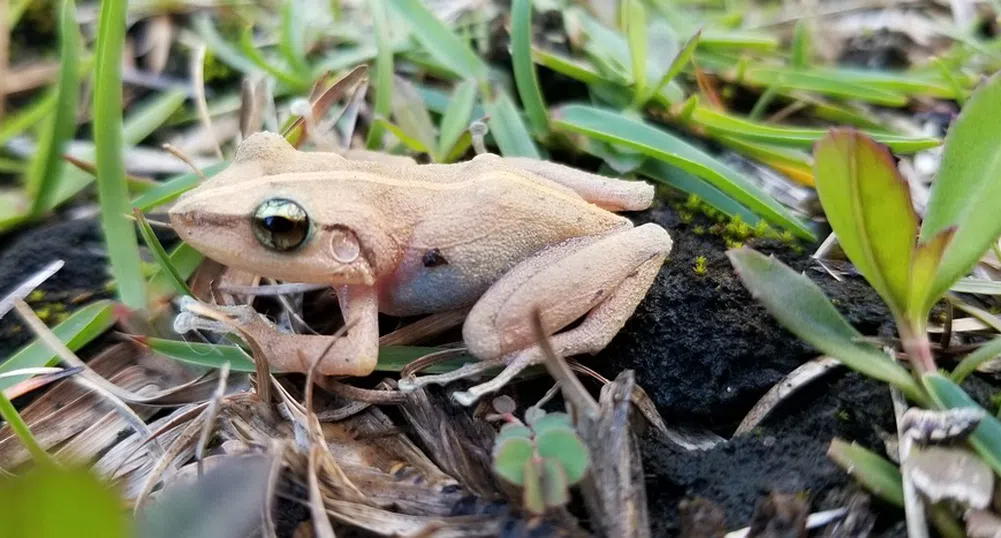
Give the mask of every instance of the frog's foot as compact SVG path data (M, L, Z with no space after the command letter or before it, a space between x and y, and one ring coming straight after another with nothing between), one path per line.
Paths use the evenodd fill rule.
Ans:
M198 329L219 333L236 333L246 340L251 340L272 368L281 372L308 372L315 361L319 360L316 371L321 375L352 376L366 376L376 368L378 357L378 318L374 289L360 286L347 286L338 291L339 300L343 301L342 311L350 326L346 335L306 335L283 333L263 315L247 305L227 306L205 305L190 297L181 300L181 313L174 319L174 330L180 333ZM211 309L229 317L232 321L226 322L211 318Z
M503 358L498 359L470 362L452 371L440 374L427 375L415 377L401 377L397 383L398 389L404 392L410 392L431 385L446 385L456 381L479 375L492 369L504 366Z
M631 316L651 285L671 248L671 239L664 229L654 224L648 224L603 237L583 239L544 251L524 261L493 285L470 311L463 330L465 344L473 355L488 362L500 359L507 367L492 380L453 395L458 402L468 406L484 395L499 390L525 368L545 360L535 340L531 317L533 311L538 307L544 329L555 352L563 357L600 352L607 345ZM582 317L579 325L557 334Z

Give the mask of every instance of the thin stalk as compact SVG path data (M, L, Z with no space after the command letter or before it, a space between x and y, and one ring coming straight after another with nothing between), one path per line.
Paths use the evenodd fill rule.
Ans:
M901 344L909 360L917 371L919 375L924 373L935 372L937 368L931 350L931 345L926 332L922 324L906 321L898 320L898 329L901 339Z

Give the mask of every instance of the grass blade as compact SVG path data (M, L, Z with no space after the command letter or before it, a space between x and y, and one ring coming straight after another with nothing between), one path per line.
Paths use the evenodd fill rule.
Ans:
M959 293L964 293L990 295L1001 295L1001 281L996 281L977 278L964 278L955 283L949 290Z
M868 490L885 501L900 507L904 504L902 477L898 468L882 457L855 443L849 443L838 438L832 440L827 455L843 469L854 477Z
M950 377L956 383L961 383L971 374L975 372L980 365L1001 355L1001 338L995 338L980 347L963 358L960 362L953 370Z
M390 116L392 108L394 65L394 55L389 28L387 0L372 0L369 4L374 25L377 48L375 63L375 98L373 110L373 116L386 118ZM378 149L382 147L382 140L385 128L382 124L372 126L367 135L366 145L368 149Z
M554 124L560 128L590 136L608 142L625 146L666 162L699 177L762 217L804 238L813 239L815 234L808 227L774 199L736 171L679 138L645 123L610 110L583 105L567 105L561 109Z
M476 55L470 47L460 39L436 17L428 9L421 0L388 0L402 15L404 20L408 21L416 38L431 56L439 63L461 78L471 76L482 84L487 80L487 66L480 57Z
M514 0L512 5L511 22L511 50L513 69L516 87L530 127L537 137L542 137L549 133L549 120L547 108L538 81L532 56L532 39L533 35L532 20L532 0Z
M518 111L508 95L502 89L498 89L491 103L486 104L486 111L489 116L488 125L491 135L498 146L503 156L515 156L532 157L538 159L542 157Z
M114 325L114 303L106 300L96 302L81 308L53 328L54 334L72 350L76 351L102 334ZM50 366L57 362L57 358L43 342L35 341L19 350L0 364L0 373L27 368ZM20 376L0 378L0 390L4 390L23 380Z
M638 0L625 0L621 5L623 13L623 21L632 64L633 87L635 94L642 95L647 91L647 19L643 4Z
M121 60L126 27L127 0L105 0L101 4L97 44L97 62L95 70L93 125L96 154L97 178L102 224L113 274L118 283L118 293L125 305L135 310L145 310L147 304L146 283L142 273L138 242L131 220L127 218L130 208L123 161L122 90L122 65Z
M782 325L801 339L828 355L836 358L850 368L870 377L896 385L909 397L920 402L925 400L921 390L907 370L884 353L860 341L863 336L847 322L824 295L818 286L807 277L794 271L773 257L767 257L753 249L743 248L726 252L740 279L751 293Z
M180 175L161 182L156 186L134 199L131 203L135 209L145 212L172 201L201 182L199 174L192 172L187 174ZM231 163L224 161L209 166L201 171L210 178L227 167Z
M79 54L82 44L76 20L75 0L63 0L59 16L60 68L56 85L57 100L51 122L44 131L43 137L32 162L31 173L28 183L32 193L31 217L38 217L48 209L64 165L62 157L66 144L73 136L76 129L76 120L79 91Z
M474 80L470 79L459 84L453 92L446 110L440 122L436 161L441 162L446 162L462 135L468 128L471 120L476 98L476 85Z
M50 457L37 441L27 425L21 417L12 403L4 393L4 391L0 390L0 415L15 434L31 455L36 464L45 465L53 462ZM10 509L9 504L6 509Z
M141 211L133 210L138 223L139 230L146 244L151 251L156 262L161 270L166 276L178 294L193 296L194 295L186 283L186 279L182 278L178 271L173 265L169 256L156 236L149 222Z

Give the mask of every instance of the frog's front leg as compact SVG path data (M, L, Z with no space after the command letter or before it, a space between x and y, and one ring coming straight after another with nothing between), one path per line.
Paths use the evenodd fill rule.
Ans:
M322 375L345 376L366 376L376 368L378 357L378 312L376 291L370 286L340 286L336 291L345 322L350 325L346 335L338 338L328 335L310 335L288 334L280 332L276 326L249 306L215 307L232 316L244 334L259 346L267 362L278 371L291 372L307 372L316 358L324 355L317 367L317 373ZM227 325L194 317L189 314L185 317L179 316L174 325L181 332L195 328L217 332L232 331Z
M472 308L464 325L463 336L466 346L482 363L467 366L464 371L400 381L400 389L409 390L431 383L445 383L498 366L505 366L504 370L490 381L453 395L462 405L470 405L483 395L500 389L524 368L544 360L533 334L531 314L538 307L543 326L556 352L564 356L596 353L604 348L623 326L647 292L672 247L670 236L664 229L654 224L645 225L598 238L578 238L545 250L521 263L494 284ZM583 316L582 322L571 330L555 334Z

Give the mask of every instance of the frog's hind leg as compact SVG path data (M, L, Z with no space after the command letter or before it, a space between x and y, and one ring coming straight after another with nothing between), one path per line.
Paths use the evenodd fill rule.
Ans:
M445 382L482 372L501 364L506 366L495 378L452 396L461 404L469 406L485 394L497 391L528 366L542 362L543 357L534 337L531 315L535 308L539 309L544 329L557 353L566 356L595 353L603 349L630 317L652 283L671 248L671 240L664 229L653 223L606 236L576 240L543 252L522 262L490 288L470 312L463 329L464 340L471 353L482 361L476 372L469 371L438 382ZM580 324L564 332L556 333L584 316Z
M525 157L503 157L506 165L521 170L527 171L570 189L589 202L611 211L635 211L647 209L653 201L655 190L653 186L645 182L617 179L590 173L556 163Z

